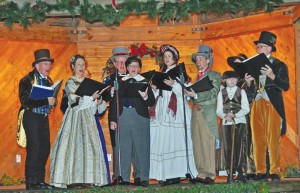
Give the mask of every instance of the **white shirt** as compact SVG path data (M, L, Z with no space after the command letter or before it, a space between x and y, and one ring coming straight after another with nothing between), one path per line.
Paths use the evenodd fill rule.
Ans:
M249 105L246 93L242 88L241 93L241 110L234 114L235 116L234 121L235 119L235 124L242 123L246 123L246 119L245 115L246 115L249 113L250 109L249 110ZM226 115L223 111L223 99L222 92L221 90L218 94L217 103L217 108L216 112L218 116L222 119L222 125L231 125L234 123L226 121L225 117ZM231 87L231 88L227 86L227 87L223 88L227 90L228 96L230 100L233 98L238 87L237 86Z

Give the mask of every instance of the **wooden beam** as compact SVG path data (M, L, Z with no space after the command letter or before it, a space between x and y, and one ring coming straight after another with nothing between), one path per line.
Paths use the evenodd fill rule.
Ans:
M12 29L11 29L4 24L5 23L0 23L0 38L8 39L11 40L32 41L41 41L62 42L77 42L77 34L72 32L72 31L77 28L66 27L52 26L42 26L37 24L37 25L30 26L26 29L25 29L21 26L17 24L14 25Z
M296 22L300 17L300 5L296 5L293 13L293 22Z
M151 26L143 27L145 26L137 27L113 27L109 28L105 27L101 28L91 27L79 27L78 30L87 32L86 33L78 36L78 41L96 42L95 41L107 42L130 41L141 41L139 40L148 41L157 41L180 40L200 40L200 32L196 31L193 31L193 28L199 28L199 25L190 25L188 26Z
M259 31L274 28L286 26L293 24L293 11L294 7L289 7L289 8L269 13L266 13L239 18L235 19L200 25L202 29L207 29L201 33L201 40L209 39L218 38L226 36L232 36L238 34L243 34L255 31Z

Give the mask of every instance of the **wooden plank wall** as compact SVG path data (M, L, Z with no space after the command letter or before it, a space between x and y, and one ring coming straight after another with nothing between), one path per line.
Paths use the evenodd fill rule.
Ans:
M77 28L50 27L46 30L37 26L33 26L27 30L17 27L10 30L4 27L0 26L0 50L0 56L2 68L0 75L0 101L2 105L0 113L0 135L2 139L0 143L0 151L3 155L0 159L0 177L5 173L16 178L24 178L25 149L20 148L15 144L16 136L17 115L20 104L18 98L18 82L31 68L34 50L41 48L49 48L55 61L51 74L52 80L65 79L72 75L69 65L69 58L76 53L84 54L88 62L88 67L93 79L102 80L102 69L105 65L107 60L112 54L112 48L116 46L129 46L136 43L145 43L149 48L153 45L171 44L177 47L181 57L180 62L185 62L188 74L193 78L196 73L196 67L191 61L191 55L197 51L198 45L202 43L210 45L213 49L215 62L213 69L222 73L231 68L225 63L228 56L244 53L252 57L256 52L253 41L258 39L260 31L267 30L274 32L278 37L276 46L278 50L274 55L288 64L291 88L284 95L288 126L287 135L282 138L281 148L282 152L281 165L284 165L286 161L293 163L298 163L299 141L296 118L296 96L295 67L300 64L295 57L295 27L290 19L292 15L287 16L278 17L282 12L271 13L237 19L232 22L225 21L208 24L197 24L193 15L193 21L188 25L159 25L158 20L145 22L146 17L135 18L130 15L130 21L124 21L120 27L92 27L88 25L82 25ZM57 107L51 114L51 141L52 145L63 115ZM108 130L107 114L100 120L103 128L109 153L111 153L111 148ZM143 71L158 68L153 58L145 57L143 61ZM22 163L16 163L15 158L16 154L22 154ZM268 25L259 21L267 17ZM71 30L83 32L78 34L70 33ZM272 20L273 13L278 22ZM133 20L135 27L130 26ZM60 104L61 93L58 97ZM49 176L47 172L47 181ZM255 23L259 23L258 27Z
M43 42L41 41L37 42L23 41L13 41L4 39L0 39L0 51L1 65L2 69L0 75L0 79L1 83L0 88L0 101L2 105L0 113L0 134L1 138L0 143L0 150L1 154L0 163L0 176L6 174L16 179L20 178L24 178L24 174L25 158L26 152L25 148L20 148L16 143L17 116L20 105L18 94L18 88L19 80L29 72L32 70L32 63L34 60L33 52L37 49L44 48L50 49L51 53L51 57L55 59L55 62L50 76L54 81L62 79L67 80L65 79L71 75L71 70L69 66L69 59L73 54L77 53L77 45L73 43L68 43L64 42L60 43ZM63 116L58 107L50 113L51 142L53 143L55 137ZM16 155L21 154L21 163L16 163ZM58 103L60 103L61 95L61 91L58 96Z

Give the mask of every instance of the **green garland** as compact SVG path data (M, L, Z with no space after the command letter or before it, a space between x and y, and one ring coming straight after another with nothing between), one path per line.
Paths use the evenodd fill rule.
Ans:
M56 4L49 4L47 1L37 0L35 5L31 5L30 3L25 3L21 8L17 4L11 1L5 0L0 0L0 21L2 21L11 28L14 23L19 23L25 28L26 28L33 23L38 23L44 21L47 15L51 15L54 11L67 14L73 17L79 16L88 22L91 23L100 21L109 26L118 24L130 14L140 15L143 13L147 14L150 18L154 19L158 14L161 21L185 19L189 17L189 14L194 13L198 14L203 13L215 13L221 15L225 13L237 13L241 10L246 15L251 11L264 8L268 11L272 11L273 7L283 2L283 0L190 0L173 2L164 2L162 6L159 5L159 1L153 0L149 0L146 2L140 2L137 0L126 0L122 3L118 4L122 7L118 10L111 5L92 4L89 0L83 0L82 4L79 0L56 0Z

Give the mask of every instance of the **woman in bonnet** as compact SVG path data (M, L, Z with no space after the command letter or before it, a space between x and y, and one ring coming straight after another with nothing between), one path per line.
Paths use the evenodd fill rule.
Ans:
M68 79L65 86L65 90L68 97L68 107L64 115L61 126L57 134L50 157L50 183L55 186L64 188L78 186L101 186L110 183L110 179L105 142L100 124L97 115L100 114L106 110L106 102L102 100L97 92L93 93L92 96L83 96L81 97L75 94L76 89L77 89L86 76L85 72L86 68L86 62L84 56L78 54L71 57L70 64L73 71L73 76Z
M156 98L156 106L150 107L150 116L151 120L150 125L150 179L156 179L163 185L180 183L180 178L185 178L188 170L189 174L196 175L197 171L195 167L194 159L191 136L191 110L188 106L187 102L184 103L186 111L187 137L187 148L189 164L189 168L186 167L187 163L185 139L184 108L182 98L182 86L175 80L170 78L164 80L164 84L172 87L172 91L157 89L157 85L153 85L152 88ZM161 71L165 73L177 66L179 58L179 52L174 46L166 44L160 47L160 51L163 57L164 63Z

